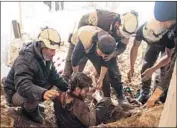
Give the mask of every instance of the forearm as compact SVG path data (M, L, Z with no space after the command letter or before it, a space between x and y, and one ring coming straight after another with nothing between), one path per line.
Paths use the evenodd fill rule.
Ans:
M103 80L106 74L108 69L107 68L107 67L102 66L101 69L99 80Z
M165 56L158 61L153 67L150 68L154 71L155 71L160 68L163 67L168 64L171 60L171 58L166 55L167 56Z
M22 80L22 81L21 83L17 83L15 84L17 92L23 97L29 100L31 100L42 101L43 99L43 95L44 93L47 89L41 87L37 85L35 85L30 81L26 80Z
M134 45L131 49L130 54L130 69L134 69L134 65L137 57L138 51L138 47L134 47Z

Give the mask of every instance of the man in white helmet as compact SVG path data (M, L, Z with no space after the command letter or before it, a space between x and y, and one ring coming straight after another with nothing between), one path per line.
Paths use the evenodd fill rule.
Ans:
M62 78L62 77L57 74L56 70L52 61L52 59L55 54L56 49L58 49L61 41L60 36L57 31L51 28L45 28L45 29L41 31L38 37L38 39L40 40L29 43L22 48L11 69L5 81L5 85L4 90L5 88L7 102L12 106L21 106L22 108L22 112L27 116L33 121L38 123L42 123L44 119L43 118L39 110L39 103L53 98L53 97L58 96L58 91L56 90L50 90L54 84L59 90L63 91L67 91L68 85Z
M83 26L89 25L98 27L106 31L116 40L117 44L117 48L118 50L109 56L106 57L105 60L109 60L113 57L115 57L120 54L124 52L125 49L130 37L134 34L138 26L138 14L134 11L128 12L124 14L121 16L117 13L104 10L97 10L93 12L85 15L83 16L82 17L78 25L78 29ZM68 42L70 42L70 44L67 55L65 65L63 76L67 79L69 79L70 78L73 71L72 69L71 62L71 55L74 48L74 46L71 42L71 39L68 39ZM87 57L83 57L80 63L79 70L79 71L83 71L84 68L87 61ZM71 33L70 38L72 37L72 34Z
M95 68L99 76L97 83L97 89L99 90L103 90L104 96L106 97L110 97L110 86L112 86L115 90L117 98L120 104L128 103L126 99L123 94L123 84L121 80L121 76L117 63L117 58L113 57L109 60L105 60L105 58L106 58L117 52L119 52L119 49L117 49L117 45L115 40L109 33L105 31L100 28L92 26L83 26L74 33L72 38L72 42L75 47L72 53L72 59L71 57L73 72L79 72L80 62L84 56L85 57L86 57L91 61Z
M155 18L150 21L145 23L141 26L139 28L136 33L136 36L134 40L134 43L131 49L130 54L130 71L128 72L128 76L130 80L133 75L134 71L134 66L138 51L138 47L140 46L142 40L146 41L148 44L148 46L144 57L143 64L141 72L141 78L142 76L141 84L140 95L137 99L144 104L148 99L150 95L151 77L152 75L156 70L161 68L167 65L171 60L172 55L175 45L174 40L169 37L170 32L169 32L173 27L174 29L176 21L175 16L173 12L173 19L172 19L167 22L161 22L156 19ZM158 62L156 62L160 52L162 56ZM157 14L161 15L161 11ZM162 17L166 17L163 14Z
M157 81L155 85L154 90L152 94L146 103L145 106L149 107L153 107L155 104L159 99L165 101L166 99L167 93L169 89L170 82L172 77L172 74L174 71L175 64L177 56L177 26L176 24L172 27L171 28L169 32L168 31L168 36L169 40L173 40L175 44L175 48L172 53L171 60L168 64L161 69L161 73L157 74L156 73L156 78L159 78L155 81ZM169 24L175 20L176 20L177 16L176 11L177 7L176 9L177 2L170 2L164 1L166 2L161 2L157 1L159 2L155 2L154 11L154 15L156 20L160 22L162 24ZM175 86L177 85L172 85ZM169 41L168 42L169 44Z

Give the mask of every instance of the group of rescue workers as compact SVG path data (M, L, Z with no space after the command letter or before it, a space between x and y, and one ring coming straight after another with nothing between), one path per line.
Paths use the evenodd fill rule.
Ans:
M143 60L143 65L141 71L140 95L137 99L137 102L141 102L145 107L152 107L160 99L164 104L172 75L177 55L176 9L176 2L155 2L154 13L154 18L139 27L138 20L138 13L134 11L128 12L122 15L114 12L103 10L97 10L91 13L84 15L79 22L77 30L70 34L68 39L69 47L65 63L65 68L62 76L58 74L52 60L56 50L60 47L61 41L60 36L56 30L52 28L46 28L42 30L38 36L38 40L24 45L10 70L5 82L4 88L6 93L6 99L9 106L21 106L23 113L35 122L42 123L44 119L41 114L39 103L49 99L53 100L57 126L63 128L83 128L109 122L115 121L121 118L121 116L126 117L131 116L132 112L127 109L127 112L123 111L125 105L130 103L124 95L123 90L124 85L121 79L121 75L117 61L117 57L124 52L128 43L130 38L133 37L133 44L130 53L130 69L127 75L130 81L134 73L134 67L137 55L138 55L138 49L143 39L148 45ZM86 97L90 92L90 88L92 88L92 79L82 72L88 60L90 60L99 76L95 90L102 90L104 97L100 98L92 96L97 102L94 109L90 109L84 101ZM114 88L119 105L119 106L113 105L110 98L111 91L110 86ZM152 85L151 81L152 74L158 69L160 70L158 74L156 72L155 82ZM151 94L151 84L154 88ZM57 90L51 88L57 86ZM96 114L95 118L91 115Z

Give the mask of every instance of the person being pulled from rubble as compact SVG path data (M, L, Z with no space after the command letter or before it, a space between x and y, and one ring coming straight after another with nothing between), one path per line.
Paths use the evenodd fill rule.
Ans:
M121 77L120 72L117 65L116 57L114 57L108 61L105 60L105 56L106 57L118 51L118 49L116 49L116 42L114 38L107 32L103 30L100 28L93 26L83 26L75 33L74 33L72 38L72 42L75 46L75 47L72 54L72 67L74 72L78 72L79 70L79 65L81 59L86 56L92 63L96 70L99 75L99 78L97 82L97 89L99 90L103 90L104 96L105 97L110 97L110 85L115 89L116 95L120 103L126 103L126 99L123 94L123 84L121 81Z
M69 87L67 92L62 92L53 100L54 102L54 112L56 119L57 126L60 128L86 128L90 126L94 126L99 124L104 123L112 122L118 120L123 117L128 117L137 112L132 110L132 108L124 108L120 105L116 106L113 105L110 98L106 97L103 98L99 93L94 92L94 94L90 93L89 87L92 87L92 81L90 77L81 72L76 72L78 73L73 74L71 78L69 83ZM94 98L97 102L97 103L95 107L91 107L89 108L87 104L84 101L87 95L88 96L89 95L92 94L92 98Z
M167 43L174 42L175 44L175 48L172 53L171 60L167 65L162 68L161 73L156 76L158 78L156 83L154 91L146 103L145 106L150 107L154 106L156 101L160 98L161 99L162 99L162 95L167 95L167 90L168 90L170 83L172 75L174 69L175 63L177 56L177 27L176 22L175 24L170 30L167 34L168 39L167 41L166 39ZM176 20L177 16L176 12L176 8L177 2L155 2L154 13L155 19L160 22L162 23L160 24L166 24L171 21ZM174 86L176 86L175 84ZM164 94L165 92L166 94Z
M44 120L39 109L39 103L52 98L53 97L58 95L58 91L50 88L52 88L54 84L58 89L62 91L66 91L68 88L68 84L62 77L57 74L56 70L52 61L53 56L54 56L56 51L59 47L61 41L60 36L57 31L51 28L46 28L42 30L41 31L37 41L31 42L25 45L24 46L20 52L18 57L16 59L5 81L5 87L4 87L6 95L7 102L12 106L21 106L22 109L21 109L24 114L24 115L28 116L31 120L38 123L42 123Z
M100 28L106 31L118 42L117 49L120 49L104 59L109 60L113 57L116 57L122 53L123 53L126 48L127 43L129 42L129 38L134 34L138 26L138 16L137 12L133 11L125 13L126 14L121 15L117 13L104 10L97 10L93 12L85 15L83 16L82 17L78 25L78 29L84 26L90 25L91 26L95 26ZM63 74L63 77L67 80L68 80L73 72L71 62L71 57L74 46L71 42L70 40L72 36L72 34L70 34L68 41L70 43L66 59L65 66ZM83 70L88 59L89 58L85 57L80 61L79 71L83 71Z
M141 71L141 84L140 94L138 98L137 99L144 105L150 96L151 77L154 72L158 69L160 69L159 73L162 72L162 68L170 63L172 55L175 45L174 40L169 38L169 30L173 28L174 27L176 23L176 19L174 18L168 22L160 22L155 19L155 18L145 23L141 26L139 28L136 33L136 34L133 45L130 52L130 69L128 73L128 76L130 80L133 75L134 71L134 66L138 51L138 49L142 41L143 40L147 42L148 46L145 54L143 60L143 65ZM160 60L156 62L157 59L159 55L160 52L161 54Z

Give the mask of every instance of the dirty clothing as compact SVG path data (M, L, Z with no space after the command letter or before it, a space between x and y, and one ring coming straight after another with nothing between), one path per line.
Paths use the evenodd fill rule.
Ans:
M109 123L115 121L117 120L113 118L116 118L112 115L114 114L112 113L115 107L112 103L111 99L109 98L105 98L107 97L103 98L99 103L97 103L95 108L96 110L96 125L103 123Z
M59 90L66 91L68 87L68 86L67 82L63 80L63 78L57 74L56 70L52 61L44 61L41 51L41 49L40 42L32 42L22 47L24 48L20 51L19 55L14 62L14 63L9 73L5 82L5 87L4 87L6 94L7 101L10 103L12 102L12 98L15 93L17 93L22 97L26 99L26 101L31 102L29 103L35 102L39 102L43 101L43 95L46 90L50 89L54 84Z
M142 41L143 40L147 42L148 43L148 47L147 47L145 55L143 59L143 64L141 72L141 74L147 69L153 66L155 63L159 55L160 52L162 54L165 53L165 48L172 49L175 47L174 41L173 39L169 39L168 34L168 32L164 35L163 36L159 41L155 42L150 42L144 38L143 34L142 30L143 32L143 26L147 24L146 23L141 26L140 27L137 31L135 39L138 41ZM151 83L151 77L150 79L146 81L142 81L141 86L142 84L142 89L147 90L147 93L149 93L149 91Z
M77 66L82 58L86 56L92 63L94 66L97 72L100 74L101 70L102 65L103 66L108 68L108 71L103 81L103 92L105 97L110 97L110 84L115 89L118 98L123 98L122 89L123 91L123 85L121 81L121 77L119 69L117 65L116 57L115 57L108 61L106 61L101 57L97 55L96 50L97 44L96 38L94 35L91 40L90 38L90 41L84 42L80 41L83 39L79 38L77 43L72 54L72 66ZM95 27L89 26L87 26L83 27L87 30L90 30L86 28L90 27L94 29L92 31L90 28L91 32L94 31ZM100 30L97 34L98 36L100 32L101 34L103 30ZM84 31L81 32L84 34ZM89 45L90 47L90 48L88 47ZM85 41L84 39L83 41Z
M84 26L90 25L92 26L96 26L100 28L101 28L106 31L115 38L116 42L118 42L117 48L118 48L120 52L118 53L120 54L124 52L126 48L126 44L125 44L121 42L121 38L116 34L116 30L113 26L116 21L120 21L120 15L114 12L112 12L104 10L97 10L94 12L90 13L83 16L82 17L79 23L78 28L78 29ZM73 71L72 72L71 61L71 55L74 48L74 47L70 42L70 44L67 55L65 65L64 72L64 76L69 78L71 75ZM80 62L80 67L79 71L83 71L83 70L88 59L89 58L83 57L81 61Z
M65 93L63 93L58 97L54 99L54 113L56 118L57 126L60 128L86 128L90 126L98 125L102 123L109 123L118 120L123 117L127 117L123 111L123 108L120 106L114 106L110 98L104 97L101 101L97 103L95 107L89 110L88 106L84 103L85 102L72 94L67 92ZM73 99L70 103L66 103L65 101L66 93L72 97L73 97ZM130 116L131 114L129 113L128 115ZM96 115L96 117L93 116ZM96 121L96 125L95 123Z
M21 96L17 93L16 93L12 96L12 100L11 103L12 101L12 106L16 107L20 107L23 106L26 110L30 111L35 109L39 104L40 102L36 100L31 101L33 100L28 100Z
M65 92L67 93L60 93L62 94L58 97L54 99L54 112L56 119L57 124L59 128L86 128L90 126L94 126L96 124L92 124L92 120L94 120L95 119L91 117L92 113L95 113L95 110L91 111L90 111L88 107L84 102L82 99L80 99L73 94L69 92ZM68 95L72 97L73 99L71 102L67 103L66 102L66 95Z

